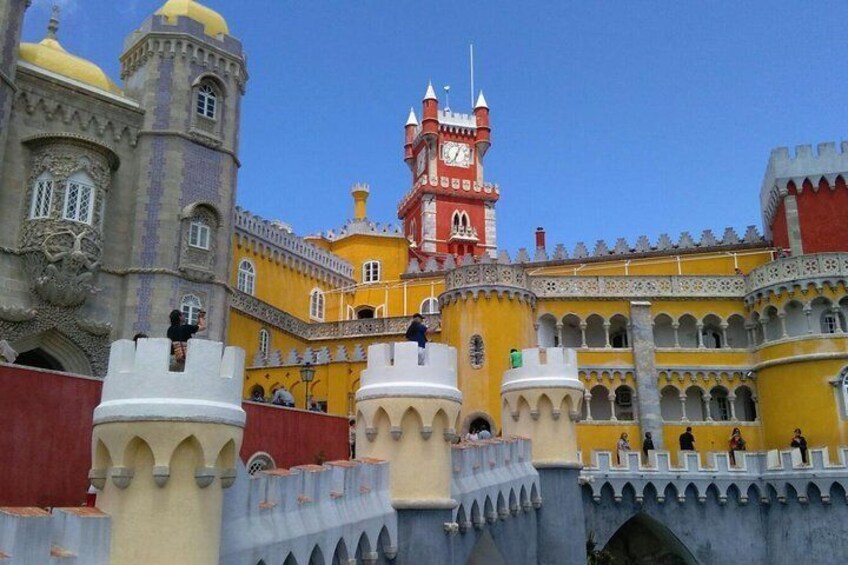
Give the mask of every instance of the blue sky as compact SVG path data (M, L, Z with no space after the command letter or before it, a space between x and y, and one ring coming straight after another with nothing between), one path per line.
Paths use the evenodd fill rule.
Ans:
M451 107L456 111L469 111L468 43L475 43L476 85L484 89L493 116L493 145L487 156L486 179L502 186L498 212L499 244L512 252L532 245L536 225L547 228L549 247L563 242L571 252L576 241L628 239L667 232L675 239L685 229L697 237L707 227L720 235L725 226L761 225L758 194L770 150L777 146L842 140L848 107L844 22L848 20L848 4L837 2L678 2L354 1L208 0L204 3L222 13L249 53L250 80L244 105L238 201L257 214L290 222L300 235L338 226L353 213L349 190L354 181L371 183L370 218L394 222L397 202L410 186L410 174L402 159L403 127L410 105L418 110L429 78L438 87L451 84ZM65 9L59 38L68 50L97 62L117 81L122 38L160 5L161 0L61 0ZM26 19L24 40L37 41L43 36L50 2L36 0Z

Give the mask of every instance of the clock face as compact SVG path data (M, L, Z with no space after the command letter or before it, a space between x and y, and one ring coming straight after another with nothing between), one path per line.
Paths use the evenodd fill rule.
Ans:
M424 171L426 167L427 161L427 149L422 149L418 154L416 164L416 175L421 175Z
M446 165L461 167L466 168L470 166L472 157L472 150L468 144L455 142L443 142L441 148L441 157Z

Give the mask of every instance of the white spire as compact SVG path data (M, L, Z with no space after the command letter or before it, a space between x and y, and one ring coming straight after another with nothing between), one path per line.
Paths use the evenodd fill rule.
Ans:
M428 82L428 86L427 90L425 94L424 100L439 100L436 96L435 91L433 87L432 82Z
M486 100L483 93L482 89L481 89L475 105L475 109L480 108L484 108L488 109L489 108Z
M410 108L410 112L407 121L405 125L408 126L412 125L413 126L418 126L419 124L413 108Z

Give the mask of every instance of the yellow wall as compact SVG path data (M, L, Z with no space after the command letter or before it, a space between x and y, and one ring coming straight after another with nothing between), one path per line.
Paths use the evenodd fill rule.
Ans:
M444 307L442 313L442 341L457 348L459 387L464 396L461 418L462 422L472 413L483 412L489 415L500 429L501 411L500 387L503 374L508 368L508 357L511 348L520 349L535 346L535 333L532 323L532 310L529 304L512 298L492 296L487 298L481 295L477 299L465 298ZM484 342L485 359L482 368L476 369L471 366L469 355L470 339L475 335L480 335Z

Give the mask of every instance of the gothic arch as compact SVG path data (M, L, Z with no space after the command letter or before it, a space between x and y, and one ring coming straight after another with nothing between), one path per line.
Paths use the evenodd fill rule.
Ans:
M605 551L612 555L614 562L629 563L645 563L649 562L678 563L682 565L697 565L698 561L689 550L670 529L658 521L644 513L638 513L622 524L605 545Z
M21 352L20 357L31 351L41 351L60 366L49 368L82 375L91 375L93 371L90 360L84 351L65 335L56 329L52 329L37 335L31 336L14 342L10 345L17 351ZM19 360L18 364L24 365Z

